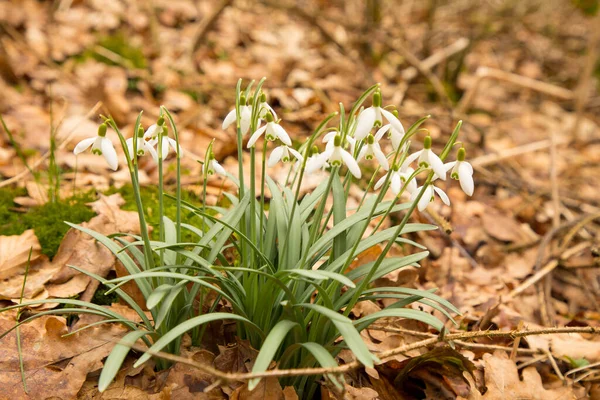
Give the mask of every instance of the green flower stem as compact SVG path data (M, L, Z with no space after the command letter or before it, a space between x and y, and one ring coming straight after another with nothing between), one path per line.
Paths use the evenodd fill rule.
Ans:
M135 168L132 161L132 158L127 148L126 141L123 135L120 131L116 123L112 117L108 117L107 122L115 131L118 136L125 154L132 182L133 191L139 218L141 236L144 242L144 248L145 268L150 269L154 268L154 260L151 248L148 230L144 214L144 210L139 187L139 181L135 172ZM141 118L141 112L135 125L139 127L139 121Z
M266 164L266 159L267 141L264 141L263 146L262 152L261 173L261 188L260 201L261 209L260 215L259 244L259 250L264 251L263 245L263 241L264 231L263 233L265 216L264 212L265 208L265 186Z
M158 144L157 148L158 158L158 192L159 214L159 239L162 243L165 241L164 220L164 200L163 196L164 190L163 165L162 143L163 135L163 130L161 126L157 129L159 130L158 137ZM162 248L159 252L160 258L160 265L164 265L164 252L166 251Z

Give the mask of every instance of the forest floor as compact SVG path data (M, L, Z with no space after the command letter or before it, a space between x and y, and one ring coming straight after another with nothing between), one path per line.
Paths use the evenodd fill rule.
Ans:
M103 276L114 276L114 260L92 240L69 229L61 221L84 222L105 234L140 231L126 168L110 172L101 156L72 154L75 143L96 133L101 114L113 116L124 132L131 132L139 111L143 109L142 124L147 127L157 119L160 104L175 114L186 155L182 160L185 197L196 202L203 185L199 162L211 140L215 139L215 157L233 174L238 173L234 132L221 130L221 122L234 103L236 80L267 78L264 89L292 139L303 140L340 102L348 106L370 85L379 82L385 103L396 104L405 128L424 115L432 115L423 126L441 144L462 119L461 139L475 171L475 194L468 198L456 184L447 190L452 205L434 204L414 219L441 226L438 231L420 233L413 238L429 248L430 256L417 267L381 279L385 285L433 289L463 312L446 334L490 331L485 337L455 337L454 350L431 341L420 346L408 346L436 336L417 323L393 320L362 332L372 352L397 350L395 357L375 370L356 370L348 374L346 398L380 398L555 399L600 398L600 241L600 65L587 56L600 22L564 1L460 1L382 1L380 14L365 12L364 1L165 1L68 1L0 1L0 113L5 123L0 140L0 305L19 302L26 263L32 266L23 297L36 299L75 298L97 301L127 314L127 308L104 297L98 283L66 266L79 265ZM97 392L98 372L113 343L105 339L124 334L115 326L92 330L99 336L61 336L91 320L44 316L21 328L22 351L27 355L29 397L24 393L15 333L0 339L0 399L41 398L51 393L56 398L257 398L237 382L203 393L216 380L182 363L158 374L150 368L126 368L103 395ZM234 365L241 373L253 362L249 348L221 346L213 352L185 347L182 355L217 366ZM152 187L159 178L155 163L145 161L139 169L150 223L157 200ZM234 186L216 176L208 181L211 205ZM295 398L275 381L266 380L267 398ZM0 334L15 324L16 313L0 313ZM353 310L355 318L376 311L378 304ZM556 327L568 328L541 336L525 332ZM166 169L164 182L174 183L174 169ZM58 305L53 303L26 312L35 313ZM363 193L360 183L352 193L358 200ZM369 252L360 256L366 263L375 256ZM407 360L418 361L406 371Z

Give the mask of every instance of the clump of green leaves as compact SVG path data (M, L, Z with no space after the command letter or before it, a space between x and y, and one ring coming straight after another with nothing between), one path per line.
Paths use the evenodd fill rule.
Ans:
M430 314L407 306L418 301L440 312L453 322L451 314L459 312L452 304L432 292L399 287L372 287L375 280L399 269L418 265L428 254L424 247L402 236L408 233L436 229L431 225L408 222L414 210L423 210L438 194L447 203L446 193L431 184L436 178L445 179L450 168L465 190L473 194L472 169L464 159L464 148L455 163L442 164L458 138L459 122L439 157L432 152L430 136L426 137L423 150L408 156L409 142L428 116L416 121L406 132L394 114L382 107L379 86L370 87L347 112L340 103L340 112L329 115L296 151L262 91L262 79L252 92L253 82L244 91L238 81L235 107L225 119L224 128L235 122L237 134L239 178L229 175L216 160L209 144L203 162L204 189L200 206L182 191L179 138L177 128L170 113L162 106L158 121L144 132L138 115L133 137L127 141L112 117L106 117L100 139L104 140L107 125L115 131L124 150L132 184L123 194L134 199L142 234L129 240L122 235L106 236L76 224L69 225L90 235L114 253L130 275L108 280L71 266L99 280L139 314L140 324L98 305L70 299L51 299L70 306L73 313L88 313L106 316L107 322L119 322L131 329L106 360L99 382L99 391L105 390L119 370L133 343L141 339L149 348L133 365L139 366L160 351L178 354L183 334L189 332L195 344L200 344L206 325L214 321L231 320L237 322L238 334L260 350L252 371L264 372L274 360L280 368L337 367L336 354L348 348L362 364L372 367L378 360L361 338L360 332L380 318L396 317L417 320L441 331L445 324ZM367 191L356 207L350 205L350 186L362 176L357 160L375 157L388 172L377 180L378 167L368 181ZM209 207L206 203L207 181L213 173L225 175L238 187L237 194L224 193L229 204ZM266 150L269 143L265 139L261 159L253 146L263 133L266 139L284 142L269 156L269 166L279 160L290 163L287 181L277 183L267 175ZM158 190L149 196L139 184L137 160L148 151L158 163ZM175 149L176 188L174 196L164 194L163 165L169 147ZM354 321L349 316L359 302L378 302L383 299L395 300L387 308ZM301 398L311 399L319 387L314 377L297 376L284 383L294 385ZM307 173L326 166L331 174L310 193L301 197L301 185ZM149 319L138 304L121 289L121 285L134 280L143 295L153 318ZM254 132L250 140L250 183L244 183L243 135ZM349 268L359 254L376 246L383 250L375 261ZM395 148L391 154L383 154L377 142L388 129ZM416 247L416 252L402 256L388 256L390 249L397 244ZM322 377L342 390L344 377L329 372ZM209 294L217 298L209 304L209 313L203 313L201 306ZM313 148L321 137L327 144L323 154ZM146 223L157 222L157 233L150 236ZM366 109L360 108L372 93L374 105ZM388 188L397 195L392 201L383 201ZM170 366L164 359L155 358L158 369ZM411 193L411 200L404 203L398 201L405 191ZM41 300L5 308L10 309L49 301ZM248 386L252 390L261 379L250 379ZM423 173L425 180L417 187L416 176ZM380 129L382 115L391 123ZM392 221L392 226L382 226L384 220ZM376 225L372 233L366 237L367 229ZM381 191L367 195L374 186ZM419 159L415 170L408 166ZM339 123L329 127L336 116ZM333 204L329 210L326 206L330 198ZM392 215L401 215L396 224ZM351 142L351 152L344 150ZM258 186L256 176L262 176Z

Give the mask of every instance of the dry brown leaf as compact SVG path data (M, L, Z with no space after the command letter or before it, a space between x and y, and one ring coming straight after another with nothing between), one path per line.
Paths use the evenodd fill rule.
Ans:
M520 224L510 216L507 216L493 210L488 210L488 212L484 213L481 218L482 218L483 228L489 235L498 240L506 242L518 242L527 239L526 235L522 231Z
M23 292L24 299L40 299L47 298L48 294L45 288L46 284L58 270L59 268L48 261L47 257L43 256L31 264L27 277L25 288ZM0 299L16 299L20 298L25 276L23 267L21 271L17 271L15 274L8 278L3 280L0 286ZM39 295L44 292L43 296Z
M35 261L41 254L41 247L34 232L31 228L20 235L8 236L0 236L0 281L13 276L18 273L23 273L31 250L31 261Z
M272 378L261 379L261 380L254 390L250 391L249 392L247 384L245 384L237 388L230 396L230 400L292 400L292 397L289 397L289 390L287 397L286 395L281 387L277 378L270 377Z
M52 316L44 316L20 327L22 352L28 393L24 393L21 378L15 331L0 340L0 400L27 399L44 399L50 394L57 399L73 399L83 384L89 372L99 369L102 365L101 360L106 357L114 345L113 341L124 332L123 328L113 324L93 327L88 330L69 336L62 336L69 332L65 318ZM15 325L14 319L4 319L0 320L0 331L5 331Z
M504 352L497 351L493 354L485 354L483 358L485 374L485 385L488 389L483 396L473 387L471 393L468 399L500 400L513 399L533 400L542 399L558 399L565 400L578 398L571 387L568 386L549 390L545 389L542 382L541 376L533 366L525 368L522 372L522 380L519 376L519 373L515 364Z

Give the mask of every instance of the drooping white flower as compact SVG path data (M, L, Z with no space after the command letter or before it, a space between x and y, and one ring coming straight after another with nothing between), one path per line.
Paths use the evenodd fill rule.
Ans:
M379 129L376 133L375 137L382 137L385 133L389 132L393 148L395 151L399 147L405 135L405 130L399 131L390 124L386 124Z
M417 207L419 211L424 211L430 203L434 201L435 197L435 193L437 193L444 203L449 206L450 202L449 198L443 190L430 184L431 185L427 186L423 195L419 201ZM418 187L411 195L411 201L415 201L422 188L423 187Z
M164 159L167 157L171 148L177 153L180 157L183 156L183 152L181 148L174 139L168 137L168 131L164 123L164 119L160 117L157 124L154 124L149 127L144 134L144 138L148 139L148 143L151 147L158 145L158 140L160 129L162 129L162 134L160 150L157 146L157 155Z
M226 172L224 168L212 157L204 164L205 172L206 176L210 176L216 173L217 174L224 176L226 176Z
M373 105L370 107L363 110L358 116L356 128L354 135L356 140L362 140L368 135L377 121L382 122L382 117L384 117L395 130L399 132L404 132L404 128L399 120L395 115L381 107L381 93L377 90L373 95Z
M134 155L134 138L137 143L136 146L137 152L137 156L140 157L146 154L148 151L156 163L158 160L158 156L153 146L149 142L144 139L144 131L142 127L140 127L137 135L126 140L126 144L130 155L133 159Z
M310 173L323 167L327 162L333 166L340 166L345 163L349 170L357 179L361 179L361 170L356 161L350 153L349 153L341 147L341 136L337 135L333 141L333 146L328 145L325 151L309 161L307 161L306 172Z
M390 179L390 188L397 197L405 185L405 191L412 195L417 188L416 178L411 175L416 171L405 162L399 167L395 166L386 174L376 182L374 189L377 190L384 184L388 174L391 174Z
M291 153L297 161L301 163L303 159L302 155L294 149L284 144L275 148L271 153L268 160L268 166L272 167L276 164L281 160L285 163L292 161L290 154Z
M268 141L273 141L277 139L281 140L285 145L291 146L292 144L290 137L287 133L278 123L274 121L274 116L270 113L266 113L266 125L257 129L250 138L246 147L250 148L254 146L256 142L262 134L266 132L265 136Z
M472 196L473 192L474 192L473 169L470 163L464 161L466 153L464 148L459 148L457 156L457 161L446 163L445 165L448 170L451 169L450 175L452 179L458 180L462 189L468 196Z
M370 134L367 137L366 144L362 148L356 160L359 161L364 157L368 160L375 158L379 163L381 167L385 170L389 170L389 164L387 159L380 146L378 141L379 139Z
M116 151L111 141L106 137L107 129L107 125L104 123L98 127L98 133L96 137L88 138L81 141L77 144L74 150L74 154L77 155L86 150L91 146L92 148L92 153L98 155L102 155L105 159L112 170L116 171L118 168L118 160Z
M322 142L327 144L326 145L326 149L331 148L334 146L334 140L338 133L337 131L331 131L324 136ZM349 149L351 154L354 154L355 149L356 141L352 136L347 135L346 140L343 147L345 148L347 144L348 146L349 144Z
M266 95L263 93L260 95L259 108L258 114L260 119L264 119L266 118L266 114L270 112L274 117L275 120L277 120L277 115L273 108L267 103L266 99Z
M430 136L426 136L424 140L424 147L422 150L418 151L407 157L406 162L409 164L416 160L418 157L418 166L424 168L433 170L438 177L442 180L446 181L446 170L442 161L431 149L432 140Z
M246 135L248 132L250 127L252 111L251 106L246 104L246 99L243 94L240 99L240 126L242 135ZM225 118L222 124L222 129L224 130L228 128L232 123L236 122L237 116L236 110L235 108L229 112Z

